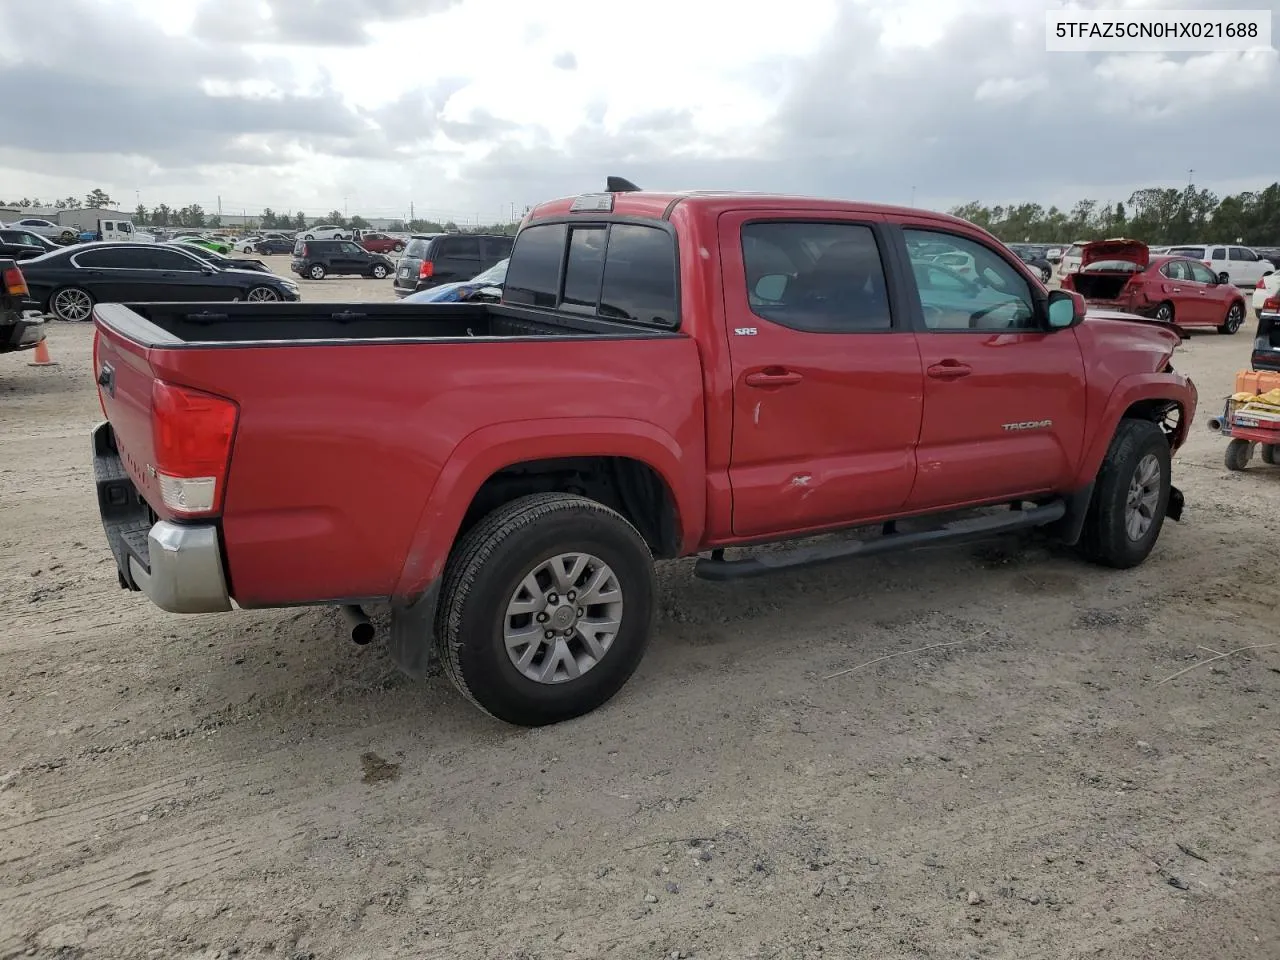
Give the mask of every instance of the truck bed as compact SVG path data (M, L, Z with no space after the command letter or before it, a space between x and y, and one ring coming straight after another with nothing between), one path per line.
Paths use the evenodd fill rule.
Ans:
M442 531L457 520L437 515L427 501L465 505L472 491L445 496L443 485L478 488L488 475L515 460L610 455L704 462L703 376L697 343L684 333L493 304L101 304L96 309L95 374L111 434L94 440L104 477L132 481L118 484L123 521L176 520L189 534L192 524L166 507L156 473L155 385L175 385L229 400L239 408L220 515L201 519L216 526L231 595L242 607L411 596L438 575L444 551L410 551L419 530ZM705 495L702 471L673 469L674 482L690 503ZM118 523L112 549L133 553L146 574L149 560Z
M190 345L215 345L335 342L419 342L424 340L531 339L574 337L613 337L630 338L672 335L671 331L585 317L553 316L527 308L487 303L262 303L234 302L230 303L191 303L101 304L95 310L99 320L140 345L170 349Z

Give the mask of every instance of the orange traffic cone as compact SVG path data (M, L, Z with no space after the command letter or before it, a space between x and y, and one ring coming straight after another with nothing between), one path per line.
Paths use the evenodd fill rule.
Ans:
M34 360L29 363L30 366L38 366L57 365L57 361L52 360L50 354L46 340L43 339L37 343L35 349Z

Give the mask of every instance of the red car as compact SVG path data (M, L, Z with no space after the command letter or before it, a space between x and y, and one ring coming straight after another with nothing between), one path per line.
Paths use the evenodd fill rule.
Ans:
M1171 453L1184 442L1197 405L1195 385L1169 365L1181 337L1176 327L1128 315L1088 316L1080 294L1048 289L1006 246L969 222L919 209L761 194L641 192L613 181L609 191L542 203L529 214L514 241L500 303L98 304L93 375L106 418L93 440L98 501L121 584L180 614L310 604L342 606L354 641L369 642L374 630L359 604L390 604L389 655L407 674L422 677L435 660L471 702L507 722L537 726L580 715L608 701L636 669L655 625L655 560L698 556L694 574L721 581L1039 527L1097 564L1128 569L1150 555L1166 519L1178 520L1184 499L1172 484ZM973 259L983 284L913 268L910 251L942 246ZM812 541L812 535L854 527L865 535Z
M1223 334L1235 334L1247 315L1245 301L1239 289L1229 282L1220 282L1211 269L1200 261L1178 256L1151 256L1148 245L1138 240L1113 239L1086 243L1082 249L1080 270L1063 278L1062 289L1078 291L1090 306L1136 314L1183 327L1213 327Z
M363 233L357 242L368 252L385 254L392 252L401 253L405 248L405 241L399 238L376 232L374 233Z

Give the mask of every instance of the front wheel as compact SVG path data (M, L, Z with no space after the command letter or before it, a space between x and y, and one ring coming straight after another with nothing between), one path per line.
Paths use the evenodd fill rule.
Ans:
M1090 561L1119 569L1135 567L1147 558L1160 534L1170 494L1171 456L1167 439L1159 426L1152 421L1125 419L1120 422L1096 479L1093 496L1080 541L1080 550Z
M1234 472L1242 471L1246 469L1252 458L1254 447L1253 442L1237 438L1230 441L1227 446L1224 459L1226 468Z
M386 277L388 272L387 268L381 264L375 264L371 270L371 275L376 279L382 279Z
M263 286L251 288L246 295L245 299L250 302L276 302L281 299L280 294L274 288Z
M1223 323L1218 327L1219 333L1227 335L1235 334L1240 328L1243 323L1244 317L1244 307L1242 303L1237 302L1232 304Z
M1040 272L1042 281L1046 285L1052 280L1052 270L1049 268L1041 268Z
M481 709L502 721L523 726L542 726L587 714L613 697L635 671L648 642L655 596L652 556L643 538L624 517L601 503L574 495L540 494L516 500L486 516L456 545L446 571L436 623L436 643L446 672L459 691Z
M304 236L304 240L311 241L315 239L313 234L308 233Z

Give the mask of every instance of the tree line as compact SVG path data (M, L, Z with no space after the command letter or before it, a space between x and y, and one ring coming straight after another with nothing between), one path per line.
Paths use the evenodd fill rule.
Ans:
M953 208L950 213L986 229L1005 242L1058 243L1123 236L1155 245L1221 241L1263 246L1280 245L1280 181L1259 190L1219 197L1208 189L1144 188L1132 193L1127 202L1105 203L1082 199L1068 210L1033 203L987 206L975 201Z

